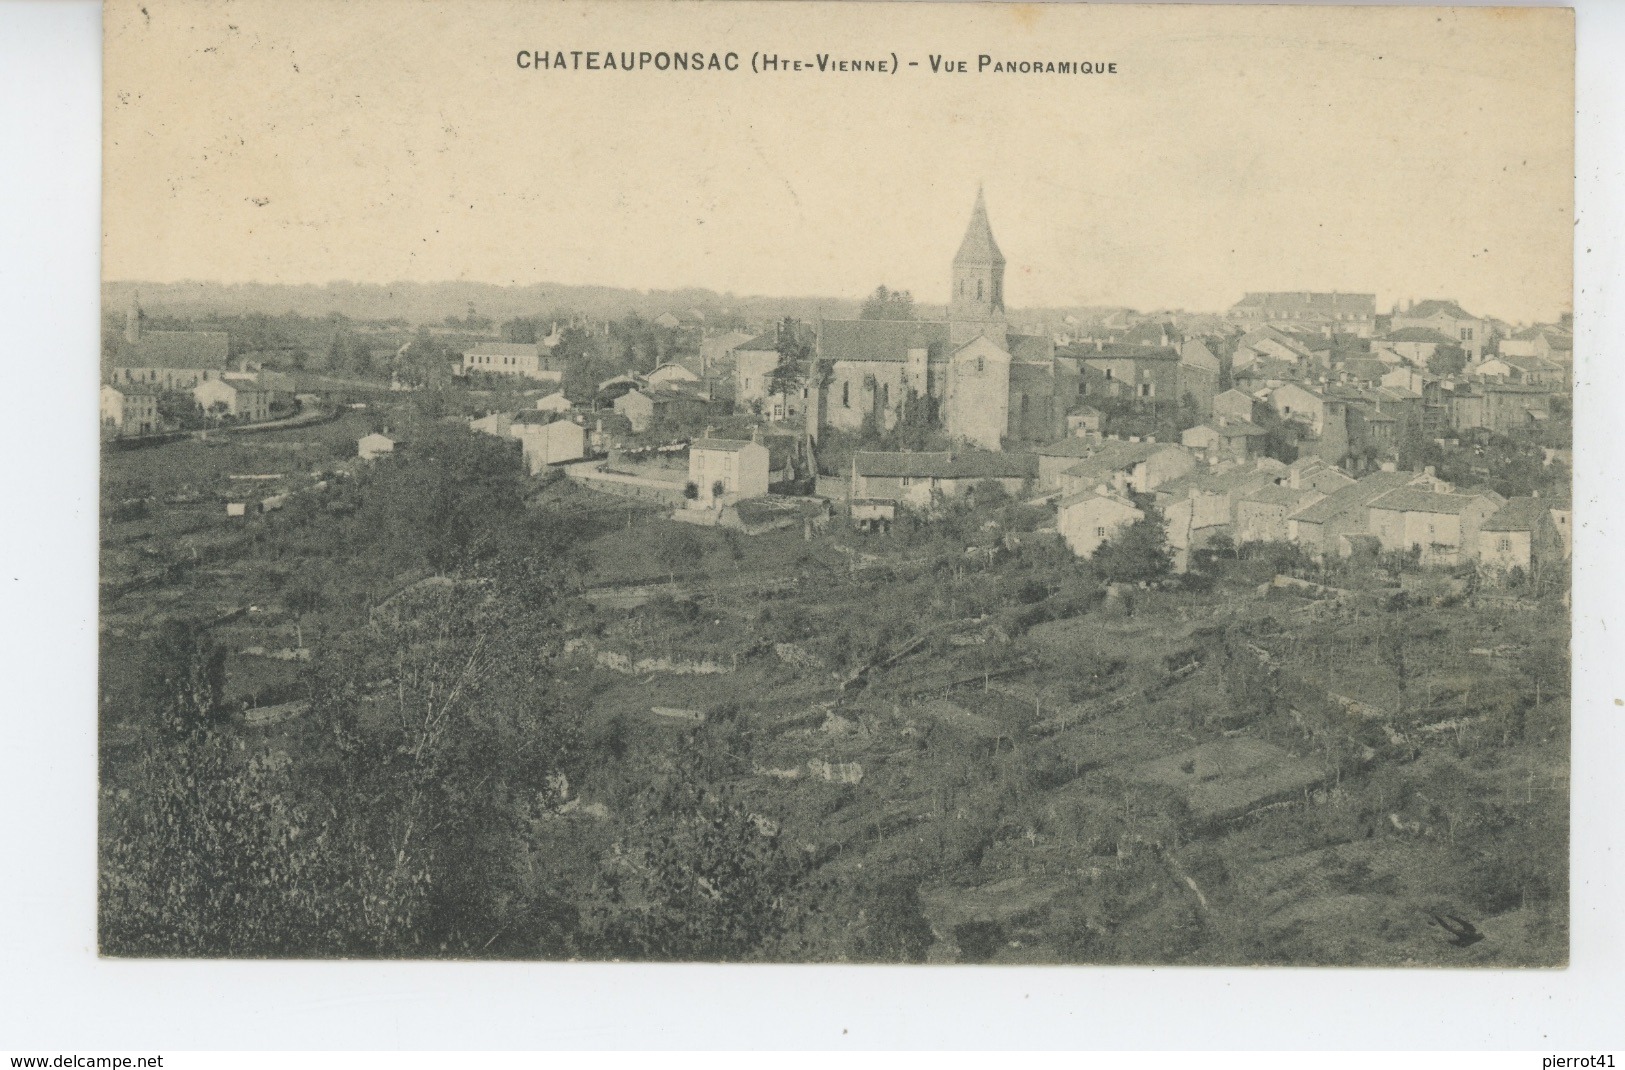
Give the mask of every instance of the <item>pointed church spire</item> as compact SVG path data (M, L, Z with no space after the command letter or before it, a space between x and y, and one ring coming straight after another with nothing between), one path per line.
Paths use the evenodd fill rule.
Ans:
M979 182L971 218L955 260L955 264L1004 265L1005 260L993 236L988 219L983 188Z

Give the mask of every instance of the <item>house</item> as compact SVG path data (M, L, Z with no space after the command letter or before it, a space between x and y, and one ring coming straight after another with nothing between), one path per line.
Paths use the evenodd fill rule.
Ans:
M1269 435L1266 430L1248 421L1233 421L1226 417L1216 417L1212 422L1187 429L1181 435L1181 445L1212 457L1246 463L1263 450L1263 440Z
M1498 342L1498 356L1522 356L1533 357L1559 364L1572 365L1572 333L1559 327L1547 326L1536 326L1517 331Z
M1176 445L1156 443L1148 440L1142 442L1108 440L1095 444L1096 450L1062 471L1058 481L1061 492L1068 495L1104 486L1122 493L1146 493L1190 471L1196 463L1192 452Z
M1097 436L1101 433L1103 414L1097 409L1087 406L1081 406L1068 413L1066 417L1067 434L1071 437L1086 437Z
M1252 491L1237 502L1234 540L1238 544L1253 542L1286 542L1289 538L1288 517L1327 497L1324 493L1309 487L1297 488L1285 485L1272 484Z
M1375 295L1316 292L1261 292L1247 294L1226 312L1227 319L1243 325L1284 324L1325 334L1338 333L1369 337L1375 323Z
M1385 494L1404 487L1419 486L1425 489L1448 489L1448 485L1440 482L1427 473L1381 471L1372 473L1352 484L1333 491L1326 497L1287 515L1288 540L1319 556L1347 556L1349 551L1348 537L1371 535L1368 514L1369 503Z
M574 406L562 391L558 391L537 400L535 407L536 411L560 414L570 413Z
M480 342L471 349L464 352L462 362L456 371L462 375L478 372L501 375L520 376L540 381L558 384L562 382L563 370L551 370L542 354L544 347L537 343Z
M613 405L614 411L628 420L634 433L642 434L658 426L675 426L701 419L721 406L702 392L685 386L668 385L663 388L645 388L632 390L618 397Z
M1426 367L1441 346L1460 346L1456 339L1433 327L1407 327L1390 331L1381 338L1372 342L1372 355L1382 360L1386 354L1419 367Z
M1260 361L1270 361L1294 368L1312 362L1312 355L1306 345L1296 337L1272 326L1265 325L1252 328L1238 340L1232 354L1232 369L1240 370Z
M1368 533L1377 537L1383 550L1398 552L1419 550L1423 565L1450 565L1477 557L1481 525L1504 505L1504 499L1489 493L1467 494L1447 493L1415 487L1403 487L1388 492L1368 502Z
M689 443L689 481L697 490L696 504L701 507L717 506L767 494L769 485L770 453L764 445L748 440L701 438Z
M1536 565L1560 562L1566 558L1564 538L1553 518L1549 499L1534 497L1517 497L1510 500L1479 526L1477 555L1481 571L1492 576L1503 577L1515 568L1527 575Z
M1044 492L1065 489L1063 477L1083 464L1099 470L1100 481L1144 491L1190 470L1193 462L1190 453L1177 445L1156 443L1153 439L1137 440L1068 438L1033 448L1031 453L1036 459L1037 489ZM1080 478L1088 479L1090 473L1080 471Z
M736 351L740 345L751 341L756 337L747 331L731 330L721 334L713 335L702 340L699 347L700 369L702 379L725 373L729 366L734 364L736 359Z
M1302 377L1300 370L1297 366L1273 359L1261 359L1235 369L1232 374L1232 382L1236 390L1258 397L1266 396L1269 390Z
M191 391L193 398L206 413L224 414L246 422L264 420L270 416L270 392L253 382L230 381L217 377L201 380Z
M1562 542L1562 554L1565 559L1572 557L1572 505L1569 499L1565 496L1560 498L1556 497L1546 498L1549 513Z
M681 362L669 361L658 365L647 377L647 382L650 386L657 387L669 384L691 384L700 382L701 377Z
M527 411L518 414L511 423L509 433L521 443L523 460L530 474L535 475L551 465L582 459L586 453L586 432L584 427L569 419L553 417L550 413Z
M1488 332L1485 321L1466 312L1456 302L1449 300L1424 300L1403 310L1395 309L1392 316L1390 337L1408 328L1432 329L1465 351L1469 363L1476 363L1482 359Z
M677 314L671 311L667 311L660 314L653 319L653 323L657 326L668 329L675 329L683 326L683 319Z
M1205 415L1211 413L1213 399L1218 393L1222 367L1221 362L1208 345L1200 339L1188 338L1179 344L1180 362L1177 387L1179 400L1189 397L1195 404L1197 412Z
M1566 386L1569 369L1539 356L1503 355L1487 358L1472 369L1473 375L1482 380L1497 380L1503 382L1562 388Z
M1459 383L1446 397L1451 426L1458 431L1480 428L1503 434L1519 430L1535 429L1545 426L1550 418L1551 387L1504 382L1478 382L1474 383Z
M1328 464L1321 458L1313 456L1304 456L1287 466L1278 482L1282 485L1297 489L1311 489L1329 495L1343 488L1354 484L1356 480L1338 468Z
M1433 381L1431 377L1423 375L1418 369L1405 365L1393 367L1385 372L1378 381L1381 386L1408 391L1419 396L1423 395L1427 384Z
M397 440L383 433L374 432L360 438L358 442L358 455L362 460L370 461L384 454L392 453L398 444Z
M1094 349L1074 347L1059 351L1058 355L1075 358L1081 366L1080 396L1148 400L1158 399L1176 405L1185 391L1185 380L1195 372L1184 365L1181 350L1172 346L1113 344L1099 346ZM1216 391L1217 373L1209 380L1204 370L1198 377L1209 398Z
M1215 395L1212 405L1212 415L1216 418L1225 418L1236 421L1254 422L1256 399L1250 394L1232 388Z
M779 351L781 326L770 330L733 346L735 406L741 411L751 412L766 406L772 385L773 374L783 359Z
M1144 517L1144 513L1127 499L1116 494L1085 491L1062 498L1057 507L1057 530L1068 547L1079 557L1090 557L1106 541L1117 536L1126 528Z
M1283 419L1295 421L1306 425L1315 436L1321 435L1325 428L1327 409L1326 398L1321 394L1297 383L1288 382L1278 387L1270 393L1269 403Z
M470 430L504 439L510 437L510 429L514 421L516 414L512 412L504 412L498 411L475 419L471 419L469 423Z
M906 502L922 506L928 504L933 494L953 497L964 493L979 483L992 480L1013 496L1023 494L1037 472L1037 465L1030 455L995 453L990 451L938 452L859 452L853 454L850 472L851 497L854 501L879 502Z
M100 414L103 427L123 435L139 435L157 432L161 426L158 408L158 389L154 386L136 383L126 383L119 385L103 384L100 393Z
M1219 535L1234 535L1237 505L1243 497L1261 488L1274 485L1284 467L1273 459L1263 458L1250 465L1211 463L1197 466L1187 473L1163 483L1155 490L1155 500L1164 517L1168 546L1172 550L1174 569L1182 572L1188 567L1190 551L1206 546Z

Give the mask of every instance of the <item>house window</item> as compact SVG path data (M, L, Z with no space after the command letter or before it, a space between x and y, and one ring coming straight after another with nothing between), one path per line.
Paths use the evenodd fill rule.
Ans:
M881 389L881 408L884 410L889 408L889 384L882 384Z
M984 295L983 292L983 280L979 279L977 281L977 300L982 300Z
M983 373L985 369L985 362L984 358L979 356L976 360L976 372L979 374Z
M1114 373L1112 368L1109 367L1104 370L1104 378L1107 380L1114 380Z
M1503 552L1509 551L1511 548L1511 543L1510 538L1503 537L1498 540L1498 549Z
M842 406L846 408L850 408L850 382L843 382L842 387Z
M1106 537L1106 529L1103 525L1096 528L1096 536L1102 538Z
M1154 395L1154 384L1150 383L1141 383L1138 388L1139 396L1144 397L1150 397Z

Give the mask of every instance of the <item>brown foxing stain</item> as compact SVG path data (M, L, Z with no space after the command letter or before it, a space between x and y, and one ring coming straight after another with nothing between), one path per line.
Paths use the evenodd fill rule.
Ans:
M1022 30L1031 30L1036 26L1041 16L1040 4L1013 4L1008 7L1010 16Z

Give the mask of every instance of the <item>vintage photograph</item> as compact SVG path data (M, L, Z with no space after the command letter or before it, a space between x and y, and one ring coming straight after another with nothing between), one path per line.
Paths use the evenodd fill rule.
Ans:
M97 946L104 957L780 963L1563 967L1569 958L1574 21L1567 9L457 0L109 0L105 13Z

